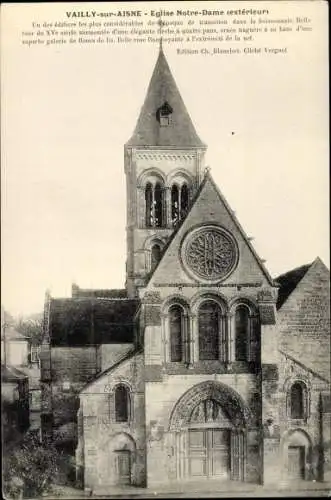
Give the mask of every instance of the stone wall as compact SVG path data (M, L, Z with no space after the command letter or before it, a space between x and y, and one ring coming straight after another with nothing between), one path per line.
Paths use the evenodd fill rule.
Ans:
M295 289L279 310L278 315L280 338L280 347L283 351L291 353L304 364L330 380L330 352L331 348L330 325L330 272L320 260L316 259Z
M310 444L310 448L307 453L306 462L311 463L315 479L322 479L323 474L321 470L321 460L320 456L321 448L327 448L330 444L330 428L327 424L328 414L321 414L321 393L329 393L329 384L321 378L315 375L299 363L282 354L280 366L279 391L278 405L279 411L280 451L280 474L282 479L286 481L287 475L287 448L290 436L296 430L307 437ZM291 419L290 408L290 389L295 381L300 381L304 383L307 389L307 418L297 420ZM325 463L323 469L327 468Z
M207 375L189 374L191 375L165 376L162 382L146 383L146 431L148 487L176 479L176 454L174 449L176 445L173 434L169 429L170 418L177 401L187 390L204 381L219 381L234 390L248 406L259 390L257 376L248 374L221 374ZM259 435L249 444L249 457L251 466L247 467L247 481L259 481L259 474L257 462L260 446L260 439ZM259 419L258 415L255 415L252 425L256 425Z
M120 365L91 383L80 395L83 424L84 465L85 469L84 485L94 491L115 484L117 480L115 458L115 450L129 449L131 456L131 484L144 487L146 474L145 457L145 406L143 372L143 359L142 354L137 354L123 361ZM130 399L130 416L128 422L116 422L115 415L115 388L119 383L123 384L129 389Z
M46 361L42 357L41 369L42 415L42 433L52 434L52 438L55 444L62 445L70 443L70 450L73 453L77 443L77 430L76 428L77 412L79 405L79 398L78 393L87 382L97 374L97 352L96 347L51 347L49 356L46 352L43 353ZM49 363L46 362L49 357Z

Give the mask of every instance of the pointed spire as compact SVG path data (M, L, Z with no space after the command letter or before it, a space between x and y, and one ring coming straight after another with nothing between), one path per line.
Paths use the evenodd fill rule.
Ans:
M162 45L162 32L161 34L158 58L150 81L144 103L140 112L136 127L131 139L127 142L127 146L194 147L207 147L199 138L181 96L171 72L164 53ZM160 120L166 115L167 120Z
M159 48L159 52L163 51L162 42L162 35L163 37L162 28L164 25L164 23L161 18L159 18L158 22L160 29L159 27L160 31L160 37Z

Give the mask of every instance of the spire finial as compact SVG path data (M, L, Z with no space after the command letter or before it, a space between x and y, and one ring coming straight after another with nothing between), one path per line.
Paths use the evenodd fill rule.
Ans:
M161 18L159 18L158 22L160 34L160 40L159 51L161 52L163 50L162 43L162 25L163 27L165 23L163 22Z

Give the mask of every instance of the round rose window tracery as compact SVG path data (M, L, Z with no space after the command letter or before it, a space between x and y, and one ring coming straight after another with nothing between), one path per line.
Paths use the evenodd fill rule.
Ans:
M238 257L238 253L236 244L233 238L228 232L217 226L205 226L190 233L184 241L182 248L182 260L189 273L195 277L204 281L211 282L216 282L222 280L230 274L236 265Z

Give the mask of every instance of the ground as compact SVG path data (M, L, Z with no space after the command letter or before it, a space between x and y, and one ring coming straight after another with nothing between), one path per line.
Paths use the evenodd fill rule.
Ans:
M247 484L243 490L243 483L223 483L222 491L209 484L202 489L201 484L182 485L182 489L162 491L161 487L158 491L147 489L130 487L128 488L115 488L110 492L106 492L95 495L77 489L59 486L54 488L54 491L47 497L51 498L58 497L72 499L99 498L172 498L201 498L248 497L331 497L331 483L317 483L301 481L297 483L290 488L285 485L280 489L277 485L266 487Z

